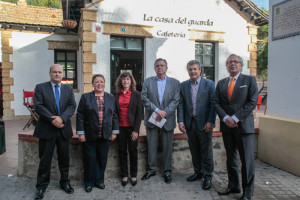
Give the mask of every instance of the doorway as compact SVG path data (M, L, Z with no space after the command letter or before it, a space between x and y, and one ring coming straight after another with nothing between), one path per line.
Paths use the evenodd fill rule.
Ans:
M137 91L141 91L143 82L144 72L143 65L144 61L143 46L143 38L138 38L118 37L112 36L110 41L111 47L111 93L115 94L116 90L115 83L118 76L123 72L127 71L132 74L136 81L136 87Z

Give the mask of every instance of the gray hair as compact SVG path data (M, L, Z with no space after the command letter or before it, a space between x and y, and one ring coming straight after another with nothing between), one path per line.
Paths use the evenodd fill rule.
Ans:
M159 58L155 60L154 66L155 68L156 63L160 61L166 62L165 63L166 67L168 67L167 62L166 60L162 58Z
M190 60L187 64L187 71L189 67L189 66L197 64L195 65L198 65L198 67L201 71L201 65L199 61L195 60Z
M235 56L239 58L242 68L244 66L243 59L239 56L235 54L231 54L231 56L230 54L226 61L226 65L227 65L229 58Z
M49 73L51 73L52 68L57 65L58 65L62 68L63 67L59 64L54 64L50 66Z

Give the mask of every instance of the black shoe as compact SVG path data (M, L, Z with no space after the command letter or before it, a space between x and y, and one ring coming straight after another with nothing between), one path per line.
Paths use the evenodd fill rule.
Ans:
M223 191L218 192L219 195L228 195L232 193L239 193L242 191L239 189L232 189L228 188Z
M251 197L247 197L243 195L239 200L251 200Z
M100 189L105 189L105 185L106 184L102 183L99 185L95 184L97 185L94 186Z
M128 179L125 181L124 182L122 179L121 184L124 188L128 183Z
M142 178L141 180L146 180L150 178L151 176L155 176L157 174L155 173L146 173Z
M202 188L204 190L209 190L211 187L211 178L204 178L204 180Z
M70 184L62 185L61 183L61 187L60 185L61 189L63 189L66 193L70 194L74 193L74 190Z
M171 175L164 175L165 181L165 183L170 184L172 182L172 178Z
M35 195L35 199L43 199L45 191L45 189L38 189Z
M85 186L85 190L88 194L89 193L92 191L92 186Z
M202 173L198 174L196 173L187 178L188 183L189 182L192 182L198 180L200 180L202 178L203 174Z
M130 179L131 183L131 185L134 186L137 184L137 178L134 182L131 177L131 181Z

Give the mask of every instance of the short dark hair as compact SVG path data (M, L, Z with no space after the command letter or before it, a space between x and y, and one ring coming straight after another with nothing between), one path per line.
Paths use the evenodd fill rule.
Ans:
M103 75L101 74L95 74L94 76L93 74L92 81L92 85L96 77L97 78L98 77L103 78L103 79L105 83L105 79Z
M198 65L198 67L201 71L201 65L199 61L195 60L190 60L187 64L187 69L188 71L188 67L192 65L196 65L194 64Z
M168 67L167 61L166 60L162 58L157 58L159 59L156 59L154 63L154 68L156 64L156 63L160 61L166 62L165 63L166 67Z
M136 82L134 78L130 72L124 72L120 74L117 79L115 84L116 86L116 90L118 94L122 89L124 89L123 85L122 84L122 79L126 77L130 77L131 81L130 90L132 91L136 91Z

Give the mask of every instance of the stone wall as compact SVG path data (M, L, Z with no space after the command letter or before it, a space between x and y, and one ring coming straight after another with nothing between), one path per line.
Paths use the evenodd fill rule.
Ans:
M39 161L38 154L38 139L33 137L32 135L19 134L18 153L18 175L32 178L36 178L37 170ZM174 171L186 170L192 168L191 156L187 141L183 134L174 134L173 152L172 161ZM75 180L83 180L82 146L80 144L77 137L73 137L70 142L70 179ZM119 177L119 167L118 146L116 142L111 144L105 177L108 178L114 178ZM138 151L138 177L141 177L146 172L147 164L147 144L145 135L139 138ZM213 143L214 163L217 165L226 161L226 156L221 134L214 134ZM51 177L53 179L59 179L60 176L57 161L57 156L55 152L52 160ZM158 169L161 171L162 152L159 152L158 157Z

